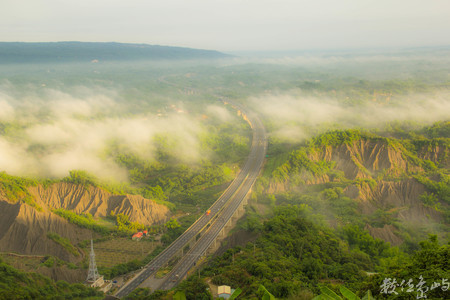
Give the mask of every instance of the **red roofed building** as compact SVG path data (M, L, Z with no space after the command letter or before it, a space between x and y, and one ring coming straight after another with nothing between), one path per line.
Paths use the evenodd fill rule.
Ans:
M143 237L143 233L141 232L139 232L135 234L132 236L133 241L134 240L141 239Z

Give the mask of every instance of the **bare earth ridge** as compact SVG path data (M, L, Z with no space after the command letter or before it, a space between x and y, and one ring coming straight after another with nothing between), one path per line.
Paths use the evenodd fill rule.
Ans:
M52 232L70 240L73 245L92 237L91 231L72 224L63 218L51 212L51 210L61 208L78 213L89 213L95 217L104 217L113 212L117 214L122 213L129 216L130 221L150 225L167 221L170 215L169 209L165 206L137 195L114 195L100 188L90 186L86 188L78 185L67 183L57 183L45 188L41 185L29 187L29 191L36 202L43 210L39 211L28 205L20 202L12 203L0 195L0 210L2 214L0 221L0 252L13 252L21 254L46 255L52 255L69 262L79 261L82 257L82 252L78 256L70 253L60 245L47 237L47 232Z

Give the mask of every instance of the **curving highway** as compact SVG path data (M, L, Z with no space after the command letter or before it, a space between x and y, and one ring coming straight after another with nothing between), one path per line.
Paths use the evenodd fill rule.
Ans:
M214 203L210 208L211 214L202 216L171 244L145 267L142 271L129 281L116 293L116 297L124 297L130 293L148 278L156 273L158 269L167 264L171 258L179 252L201 232L201 236L188 253L184 255L178 263L164 279L158 289L170 289L181 281L196 262L206 251L211 245L239 207L253 185L261 169L264 162L267 147L266 134L263 125L257 116L249 113L241 106L235 103L231 103L233 107L239 110L252 127L253 135L250 153L242 169L227 189Z

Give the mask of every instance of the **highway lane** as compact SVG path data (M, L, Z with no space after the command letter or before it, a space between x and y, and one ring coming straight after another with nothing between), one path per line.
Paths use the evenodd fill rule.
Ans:
M117 297L124 297L130 293L149 277L156 273L158 269L167 264L172 257L173 257L201 232L206 229L207 224L214 220L213 225L209 227L193 248L201 241L202 248L213 240L211 232L215 233L220 226L218 220L225 225L224 220L230 218L255 181L264 160L266 148L266 138L264 129L259 119L255 116L251 117L247 114L247 120L252 127L253 133L251 151L242 169L227 189L214 203L210 208L211 212L209 216L203 215L193 224L179 237L153 260L143 268L144 269L131 280L126 283L116 294ZM246 111L239 105L232 103L232 105L238 108L242 113ZM184 257L194 257L192 253ZM205 237L209 237L206 243ZM199 258L195 256L195 261ZM179 273L173 273L174 276ZM164 283L168 280L167 278Z
M265 132L259 119L252 117L252 123L256 125L256 136L254 140L255 144L254 150L249 157L249 163L250 169L242 184L229 203L224 209L208 230L191 249L179 262L166 277L160 286L159 289L167 290L175 286L184 278L187 273L205 253L232 217L235 211L239 207L253 185L259 173L264 162L267 145Z

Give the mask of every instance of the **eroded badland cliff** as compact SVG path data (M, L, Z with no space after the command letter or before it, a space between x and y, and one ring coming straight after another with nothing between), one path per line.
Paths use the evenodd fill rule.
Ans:
M429 143L425 145L418 145L414 151L407 150L402 144L392 139L378 138L359 138L356 139L325 143L316 143L312 146L293 151L287 161L276 168L266 189L267 193L281 194L286 193L301 193L314 186L325 188L338 187L346 197L353 199L357 204L357 213L370 216L381 211L389 215L390 219L396 222L380 223L375 226L366 223L366 227L372 236L382 239L394 245L398 245L404 242L400 233L399 225L411 230L433 224L444 224L444 212L448 205L444 200L445 196L434 188L440 182L448 182L449 150L446 143ZM438 203L424 203L424 194L436 199Z
M12 201L6 197L4 193L0 193L0 210L2 214L0 221L0 252L13 252L22 254L45 255L51 255L68 262L76 262L81 260L84 253L77 248L77 252L70 252L61 245L48 237L48 233L55 233L61 237L69 240L73 246L84 240L90 239L93 235L92 231L70 223L65 219L51 212L55 209L63 209L72 211L79 214L84 213L89 213L95 218L107 217L110 213L127 215L130 221L146 225L152 225L167 221L170 214L168 207L137 195L114 195L98 187L77 185L69 183L56 183L46 187L40 185L27 187L29 193L37 207L33 207L21 201Z

